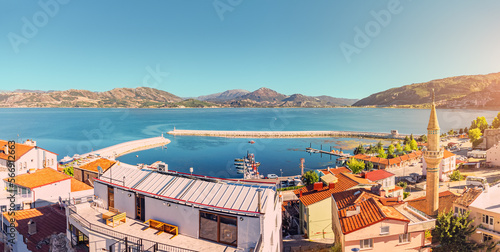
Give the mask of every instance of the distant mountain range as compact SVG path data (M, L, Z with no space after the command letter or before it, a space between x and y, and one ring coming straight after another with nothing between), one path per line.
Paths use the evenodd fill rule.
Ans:
M209 95L185 99L174 95L168 92L156 89L143 87L133 89L131 88L116 88L112 90L104 92L94 92L86 90L77 90L73 89L62 91L18 90L12 91L4 91L0 92L0 107L119 107L142 108L198 107L326 107L349 106L356 102L356 99L347 99L324 96L313 97L296 94L288 96L267 88L261 88L253 92L245 90L237 89Z
M353 106L401 107L426 107L430 106L431 98L431 90L435 89L435 97L437 106L443 108L458 108L481 109L500 109L500 73L494 73L485 75L472 75L452 77L434 80L428 82L413 84L387 90L377 93L371 95L354 103Z

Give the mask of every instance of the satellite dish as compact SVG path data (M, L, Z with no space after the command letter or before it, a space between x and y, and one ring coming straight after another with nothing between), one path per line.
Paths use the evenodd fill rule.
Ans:
M101 166L98 166L97 169L100 175L101 174L103 173L103 170Z

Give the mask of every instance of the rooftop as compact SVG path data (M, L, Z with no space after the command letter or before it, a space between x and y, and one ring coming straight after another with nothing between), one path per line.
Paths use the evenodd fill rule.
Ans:
M446 212L450 211L453 207L453 203L459 196L454 193L450 191L444 191L439 193L439 200L438 213ZM412 199L407 201L409 205L422 212L429 214L427 210L427 205L428 205L427 201L426 196L423 196L418 198Z
M49 252L49 246L41 242L47 238L49 239L52 234L66 233L66 218L64 210L62 210L56 205L50 205L48 206L32 209L15 211L15 215L10 215L6 212L3 214L6 219L15 218L16 222L16 230L28 240L26 243L30 251L34 251ZM33 235L28 235L28 227L27 223L32 220L36 223L37 233Z
M332 168L320 170L324 175L331 174L336 175L340 173L351 173L352 171L346 167L334 167L336 168L330 167Z
M395 176L395 174L389 172L384 170L376 170L365 173L364 177L369 180L371 181L375 181L382 180L389 177Z
M36 147L27 145L24 144L16 143L15 146L15 157L17 161L21 156L22 156L32 149ZM0 159L8 160L7 159L9 154L5 153L5 147L8 143L8 141L2 140L0 140Z
M83 203L75 205L71 207L75 207L76 213L70 211L70 218L84 224L81 225L85 226L85 223L91 224L92 228L101 232L104 232L109 235L119 233L120 237L126 235L142 239L145 248L149 248L156 242L179 248L189 249L196 251L209 251L213 252L220 251L235 251L234 247L229 246L201 239L194 238L180 234L172 239L168 239L174 235L165 232L159 235L156 235L157 230L151 228L147 229L148 224L127 217L126 222L112 228L104 223L102 218L102 214L108 211L101 208L92 208L89 203ZM161 247L162 251L178 251L173 248L166 249Z
M135 166L120 163L113 166L100 177L95 183L102 183L137 192L150 195L180 204L195 205L199 207L212 209L218 211L231 211L237 214L258 214L258 189L262 190L261 199L262 209L265 209L265 205L276 200L268 196L275 194L275 185L259 184L240 182L229 180L198 177L173 173L162 173L155 170L145 169L140 169Z
M477 208L482 209L496 213L500 213L500 206L498 198L499 198L500 192L500 184L497 184L497 185L489 187L487 191L488 192L483 192L477 196L477 198L468 206Z
M98 171L97 167L99 166L104 170L102 171L106 171L112 166L116 163L116 161L110 160L104 158L101 158L97 159L88 163L86 163L80 166L77 167L84 170L91 171L97 173L98 173Z
M33 189L39 187L66 180L71 179L71 177L65 174L59 172L51 168L43 168L36 171L32 173L28 173L20 175L14 177L15 181L13 184L27 188ZM6 177L3 181L7 181Z
M422 151L418 150L417 150L404 155L399 156L394 158L388 159L371 156L370 156L363 154L358 154L354 156L353 157L353 158L365 161L369 161L369 162L381 164L388 165L398 164L408 160L419 158L421 155L422 157Z
M467 207L483 192L483 190L478 188L468 188L466 187L460 197L456 199L454 203L458 204L462 206Z
M91 190L94 188L72 177L71 180L71 192L75 192L87 190Z
M457 156L455 154L445 149L444 148L443 159L445 159L453 156Z

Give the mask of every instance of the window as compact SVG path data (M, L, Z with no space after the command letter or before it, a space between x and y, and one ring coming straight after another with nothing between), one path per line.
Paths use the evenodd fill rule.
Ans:
M361 240L360 243L360 247L361 249L366 248L373 248L373 239L364 239L366 240Z
M483 242L491 241L492 240L492 236L490 235L484 234L483 232Z
M213 213L205 212L200 211L200 238L206 239L225 244L237 247L237 219L236 217L221 215Z
M493 216L485 215L483 213L482 218L482 223L489 225L493 225L494 221Z
M381 227L380 235L381 234L382 235L389 234L389 226L385 226Z
M400 234L399 237L399 243L405 243L410 242L410 234L408 233L404 234Z

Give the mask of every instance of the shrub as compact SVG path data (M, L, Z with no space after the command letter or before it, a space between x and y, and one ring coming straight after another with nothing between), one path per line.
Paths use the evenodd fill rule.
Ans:
M464 179L464 176L460 174L460 171L459 170L455 170L454 172L453 170L453 173L449 175L450 180L453 181L460 181Z
M397 186L399 186L403 188L404 189L408 188L407 187L407 183L403 181L401 181L397 183Z
M403 192L403 199L406 199L409 195L410 197L410 192Z
M303 176L302 178L303 180L306 185L310 185L315 183L319 181L319 176L313 171L307 171Z
M276 190L279 191L283 191L294 190L299 189L305 186L292 186L290 187L280 188Z

